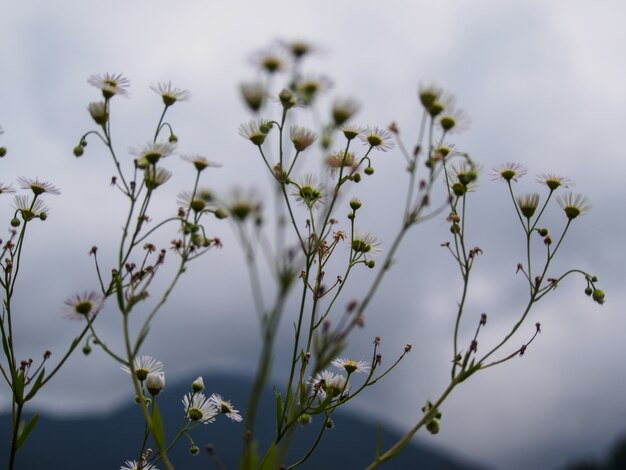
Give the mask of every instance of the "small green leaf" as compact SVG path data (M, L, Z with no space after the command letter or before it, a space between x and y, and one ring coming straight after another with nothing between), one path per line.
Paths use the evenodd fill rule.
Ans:
M162 418L155 399L153 403L152 414L152 433L160 453L164 452L165 442L164 428Z
M26 425L23 420L20 424L18 431L18 435L16 441L16 449L19 449L25 442L35 426L39 418L39 414L35 414Z
M276 427L277 433L280 432L282 425L283 404L281 395L279 391L275 389L274 391L276 398Z
M276 462L277 456L277 446L275 442L268 450L258 470L274 470L279 467L277 460Z

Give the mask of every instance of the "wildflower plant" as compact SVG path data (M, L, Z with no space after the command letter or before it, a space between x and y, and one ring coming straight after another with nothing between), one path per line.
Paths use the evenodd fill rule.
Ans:
M188 186L177 193L178 210L161 220L152 220L152 210L173 175L167 165L178 152L178 137L167 117L169 108L190 99L190 93L167 82L150 86L164 105L152 135L123 156L111 127L119 97L129 97L130 81L121 74L92 75L87 81L101 93L86 109L96 128L81 135L72 153L81 158L91 140L102 144L113 164L112 184L128 207L114 255L104 255L94 246L90 251L98 283L95 289L81 291L66 298L61 314L76 322L79 333L51 371L44 368L52 353L45 351L40 362L16 358L13 298L28 226L48 219L48 198L61 193L52 183L36 178L19 178L8 240L0 244L1 285L4 299L0 327L4 356L0 371L12 394L12 433L8 469L14 469L16 454L37 423L37 415L28 422L21 421L25 406L56 374L80 343L86 356L95 348L112 359L127 373L144 421L143 433L137 436L136 453L123 463L120 470L174 468L167 452L180 441L189 441L191 455L200 452L191 435L222 416L234 423L243 422L244 445L240 463L241 470L295 468L308 461L334 425L335 411L383 379L389 379L413 346L399 344L392 360L384 362L380 337L356 347L362 351L360 359L344 354L354 330L364 326L373 297L378 294L408 233L424 222L440 217L449 225L449 238L441 244L450 256L463 282L457 306L450 316L450 382L435 399L416 402L415 408L423 410L416 422L389 450L377 449L369 470L395 457L420 428L436 435L444 424L442 410L446 399L459 385L479 372L522 356L541 331L539 322L528 328L531 309L569 276L582 276L585 294L600 305L606 300L595 276L577 268L553 273L553 263L573 222L592 208L585 195L562 191L573 183L559 174L538 175L541 192L517 192L514 185L528 173L521 164L508 162L493 169L492 177L505 185L521 230L526 259L516 267L527 298L514 322L493 343L478 347L482 331L487 328L487 314L466 313L466 303L474 266L484 250L471 241L471 206L481 175L482 166L448 139L469 127L468 115L457 107L454 97L435 84L419 86L415 105L422 120L409 146L399 125L363 125L352 122L361 105L352 98L334 98L324 121L319 113L333 82L323 74L304 73L305 58L317 49L304 41L281 42L252 56L258 78L240 85L243 101L254 116L239 126L239 133L259 159L275 194L276 211L267 210L268 202L256 189L233 187L228 194L216 194L200 181L221 165L198 153L182 155L191 175ZM179 427L166 433L158 403L167 391L164 363L142 351L151 327L189 265L223 244L211 234L214 226L227 217L243 251L262 340L255 377L243 411L217 393L207 394L202 376L195 379L181 401ZM366 190L380 159L397 160L406 168L403 202L397 213L397 231L389 244L379 240L373 220L366 220L358 193ZM275 388L274 436L266 449L259 445L257 418L261 395L271 377L277 333L295 302L294 329L283 385ZM98 330L97 319L105 305L118 311L122 325L118 338L103 337ZM288 447L301 426L317 426L317 434L304 454L293 458ZM552 228L545 208L557 202L565 216L559 228ZM359 270L360 298L348 298L349 288ZM528 336L521 346L511 344L519 331ZM0 184L0 195L16 192L11 185ZM173 241L167 246L157 246L163 232ZM315 128L300 123L312 113ZM467 322L475 328L469 337L462 333ZM161 268L172 258L175 268L169 272ZM166 287L158 289L157 276ZM319 177L310 171L317 164ZM0 157L8 152L0 146Z

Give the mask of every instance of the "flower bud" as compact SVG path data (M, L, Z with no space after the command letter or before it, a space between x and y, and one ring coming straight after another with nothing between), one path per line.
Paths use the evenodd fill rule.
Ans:
M214 214L216 218L220 219L224 219L228 217L228 212L221 208L219 208L215 210Z
M298 423L303 427L307 425L311 422L312 419L310 415L306 413L304 413L298 417Z
M194 445L190 447L189 451L191 454L192 455L197 455L199 451L199 448L196 446Z
M82 145L77 145L79 146L74 147L73 152L76 157L79 157L83 155L84 151L84 149Z
M160 373L152 373L147 376L145 381L146 387L151 395L154 396L158 395L164 387L165 383L165 378L164 374Z
M17 217L13 217L15 218L11 219L10 223L12 227L17 227L19 226L21 222L20 221Z
M6 147L0 147L0 158L1 158L5 156L6 156L7 152L7 151Z
M192 391L198 393L196 392L200 392L204 390L204 384L203 379L200 375L196 380L193 381L192 386Z
M438 433L440 429L440 420L435 418L428 423L426 427L429 432L434 435L438 434Z
M605 300L605 292L599 289L595 289L593 293L592 297L594 301L600 304L603 304Z
M364 169L364 173L369 176L370 174L371 176L374 172L374 168L369 166Z
M593 292L593 289L591 287L587 287L584 291L587 296L591 296Z
M361 201L359 199L355 198L352 198L350 202L350 207L355 211L359 209L362 205Z
M168 139L169 142L172 143L176 143L178 142L178 138L175 134L171 134Z

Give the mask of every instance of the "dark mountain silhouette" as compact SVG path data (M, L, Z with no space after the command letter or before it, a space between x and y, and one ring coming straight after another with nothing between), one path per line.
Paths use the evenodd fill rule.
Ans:
M84 470L118 470L126 460L136 460L143 433L143 422L139 407L132 403L107 416L64 419L41 416L35 429L17 457L17 470L43 469ZM303 470L312 469L363 469L373 459L377 438L376 424L337 411L333 416L335 427L327 431L313 456L298 468ZM228 469L237 469L242 443L243 423L235 423L223 416L218 421L196 428L191 435L200 451L196 457L189 454L190 442L182 437L170 454L178 470L218 469L215 461L205 449L210 442L216 455ZM385 469L464 470L481 470L487 467L464 462L460 459L429 448L418 442L412 442L397 458L381 466ZM183 420L183 407L181 400L184 394L190 391L190 383L168 385L157 399L165 423L166 437L171 437ZM207 387L207 395L213 392L219 393L242 409L246 403L250 380L228 376L212 376L206 383L219 384L219 391ZM287 461L292 464L307 452L322 423L321 417L314 417L311 424L297 430ZM258 422L269 426L260 433L266 444L271 439L275 418L275 398L271 391L263 395ZM0 419L0 448L6 449L9 437L9 416L4 414ZM388 448L400 436L397 432L381 427L383 449ZM0 452L1 466L6 464L6 452Z

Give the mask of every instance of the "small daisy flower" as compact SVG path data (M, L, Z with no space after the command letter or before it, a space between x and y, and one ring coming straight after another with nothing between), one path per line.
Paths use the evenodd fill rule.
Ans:
M181 192L178 196L178 201L180 205L186 209L188 208L192 210L196 213L201 212L207 208L207 200L203 196L203 190L197 190L194 195L189 191L185 191Z
M433 83L428 85L420 85L419 87L418 94L420 101L427 110L433 103L439 99L442 93L442 89Z
M34 179L22 177L18 178L18 180L22 189L29 189L37 196L38 196L44 193L54 194L57 195L62 192L52 184L47 182L39 181L38 178Z
M299 60L304 56L316 50L311 44L305 41L301 40L295 40L290 42L283 42L282 44L291 54L295 60Z
M177 102L181 102L189 100L190 96L190 92L187 90L172 87L171 81L166 83L164 82L156 84L152 84L150 88L162 97L163 102L166 107L169 107Z
M215 421L215 418L220 412L216 405L202 393L198 392L199 393L190 393L184 396L182 401L186 415L190 421L198 421L204 424Z
M312 388L312 393L323 399L328 395L333 398L338 396L343 393L346 394L349 390L349 386L346 377L332 372L328 370L323 370L323 371L315 375L315 377L310 377L307 381Z
M516 197L516 201L519 209L523 216L529 219L533 216L539 204L540 196L536 193L526 193Z
M259 111L262 107L265 101L266 97L266 91L264 85L260 82L245 82L240 85L240 91L243 98L248 107L254 112Z
M298 94L303 102L308 105L312 103L317 97L321 93L326 91L332 87L332 82L327 76L320 76L318 77L306 77L301 79L297 82L295 87Z
M355 165L356 155L352 152L347 152L343 150L333 152L324 159L324 163L331 175L335 175L341 168L350 168L354 169Z
M145 184L148 189L153 190L167 182L171 178L172 174L171 172L163 168L153 168L149 167L145 169L144 176L144 180Z
M273 47L254 53L250 60L263 71L272 74L282 71L286 68L286 59L283 52L278 49Z
M221 413L225 415L230 419L236 422L241 422L242 418L238 410L234 409L234 407L231 402L223 399L221 395L213 393L209 398L209 399Z
M15 191L12 187L11 185L6 185L2 183L0 183L0 194L4 194L15 193Z
M352 140L358 136L359 136L362 131L363 130L359 127L361 126L351 125L345 125L341 127L341 130L344 135L348 140Z
M335 125L339 127L346 123L349 119L353 117L359 109L359 104L356 100L349 98L345 99L338 99L334 101L332 108L332 115Z
M367 127L359 137L365 145L368 145L378 150L385 151L392 149L395 145L393 141L393 136L389 131L377 127L371 128Z
M148 375L145 381L145 384L148 391L152 396L157 396L161 392L165 385L165 375L162 373L153 373Z
M357 254L368 254L373 255L381 253L380 246L380 242L375 236L368 232L356 232L351 243L351 247L353 251Z
M141 147L130 149L130 153L138 157L137 159L137 163L140 168L146 163L154 165L162 158L165 158L173 154L175 150L175 144L168 142L148 142L147 144Z
M569 192L558 198L558 203L564 211L569 220L572 220L579 216L584 214L590 210L592 206L588 198L580 193L576 194Z
M163 374L163 366L162 362L157 360L151 356L147 355L143 355L134 359L135 376L139 381L143 382L147 378L149 374ZM125 366L121 366L121 369L129 374L131 373L130 367Z
M66 318L73 320L88 320L94 317L101 309L104 303L104 297L93 291L76 294L65 300L63 313Z
M468 129L470 125L470 118L463 110L455 108L453 105L450 105L444 109L442 113L438 116L437 123L442 130L447 133L459 133Z
M537 176L537 181L541 183L546 185L551 191L555 191L557 188L562 187L566 188L574 183L568 178L555 174L541 174Z
M41 218L45 218L49 210L40 198L33 201L28 197L23 195L17 195L14 199L14 204L15 208L21 215L24 221L30 221L38 217Z
M197 379L192 382L192 388L193 392L199 392L203 391L205 387L203 379L200 375Z
M264 142L268 134L272 127L271 123L263 120L252 120L247 123L241 124L239 128L239 134L243 137L251 141L254 145L261 146Z
M258 216L261 210L261 202L255 190L252 189L245 191L239 188L234 188L230 193L226 205L226 209L233 217L236 221L243 221L252 215Z
M133 460L127 460L124 465L120 467L120 470L137 470L139 469L139 465L137 461ZM158 470L155 466L146 462L143 462L141 466L142 470Z
M209 160L203 156L196 154L187 155L181 156L183 160L193 164L197 171L200 172L209 167L213 167L217 168L223 166L219 163L213 162Z
M314 175L310 174L306 174L298 179L294 184L295 188L292 193L299 202L310 208L314 207L315 205L323 203L323 200L325 191L325 187L319 183Z
M506 163L502 164L492 170L493 179L499 179L506 182L510 182L511 180L517 182L519 178L520 178L527 174L527 169L519 163L511 162Z
M298 126L291 126L290 131L290 138L294 145L295 151L301 152L305 150L315 142L318 136L315 132L306 128Z
M111 74L107 73L103 75L91 75L88 80L88 83L101 90L105 99L109 99L115 95L126 96L128 95L128 88L130 84L129 80L121 74Z
M99 102L93 102L88 105L88 110L92 118L98 125L103 126L107 123L109 116L106 103L107 102L101 101Z
M332 361L332 365L336 367L341 370L345 370L348 374L357 373L368 373L370 369L370 364L366 362L362 361L356 361L348 359L343 358L339 358Z

